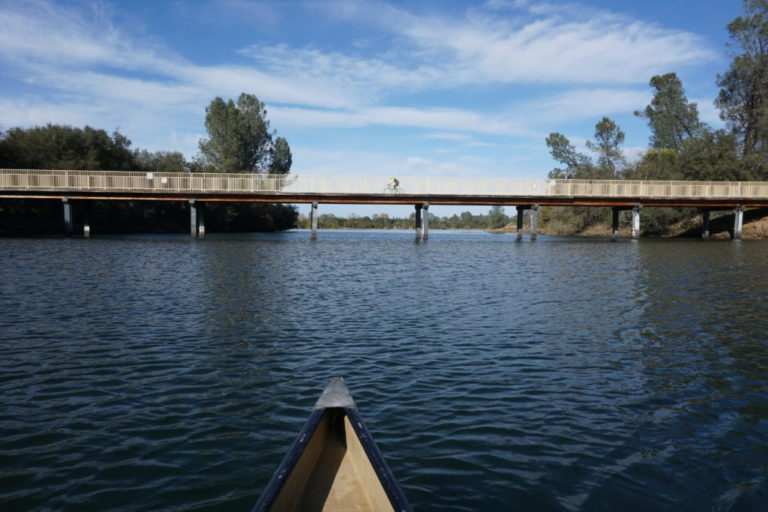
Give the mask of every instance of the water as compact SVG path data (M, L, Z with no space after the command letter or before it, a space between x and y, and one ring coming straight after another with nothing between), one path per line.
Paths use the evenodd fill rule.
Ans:
M416 510L536 511L767 510L768 499L768 244L761 242L643 240L639 242L548 238L518 244L508 235L432 232L428 243L414 243L412 232L320 232L320 240L310 243L307 232L210 238L196 243L181 237L0 240L0 510L249 510L303 424L327 377L344 374L369 428Z

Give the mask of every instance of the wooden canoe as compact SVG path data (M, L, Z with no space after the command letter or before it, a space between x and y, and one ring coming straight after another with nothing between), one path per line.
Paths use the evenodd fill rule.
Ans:
M412 510L361 418L343 378L336 377L330 380L317 402L305 426L271 479L254 508L252 512L268 512L331 511L335 512L360 511L381 511L404 512Z

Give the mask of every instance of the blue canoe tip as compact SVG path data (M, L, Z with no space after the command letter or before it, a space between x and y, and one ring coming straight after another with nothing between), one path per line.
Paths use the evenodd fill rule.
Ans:
M343 377L332 377L329 381L326 387L315 404L314 409L339 408L350 408L355 409L356 405L345 382Z

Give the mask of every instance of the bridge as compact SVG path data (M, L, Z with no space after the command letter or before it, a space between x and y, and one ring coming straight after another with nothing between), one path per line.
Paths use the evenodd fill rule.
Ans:
M317 213L319 204L411 204L416 208L416 238L426 239L428 235L428 209L430 205L490 205L517 206L518 239L522 238L524 211L530 210L531 238L535 240L538 209L542 206L601 206L613 208L613 234L618 235L619 211L632 209L632 237L637 238L640 233L640 213L642 208L666 206L702 208L703 237L709 234L709 212L716 210L735 210L734 238L741 238L744 208L768 206L768 182L588 180L565 180L555 179L523 180L507 178L443 177L404 177L193 173L155 173L110 171L0 169L0 198L55 199L63 201L65 232L72 235L72 202L99 200L184 201L190 203L190 232L195 238L204 236L204 203L211 202L311 203L311 237L317 237ZM89 219L84 220L84 236L90 235Z

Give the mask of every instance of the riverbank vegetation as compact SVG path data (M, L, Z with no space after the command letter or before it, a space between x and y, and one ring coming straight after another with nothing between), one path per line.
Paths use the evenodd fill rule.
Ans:
M318 216L318 227L328 229L414 229L415 223L415 212L406 217L401 218L390 216L386 214L375 214L371 216L362 216L352 215L345 217L338 217L332 214L323 214ZM487 214L473 214L467 211L449 216L439 216L429 213L429 229L498 229L508 224L512 219L505 213L503 206L493 206ZM302 214L298 220L298 228L310 229L310 218Z
M104 130L86 126L82 128L52 124L30 128L12 128L0 134L0 168L101 170L155 172L265 173L286 174L291 171L292 157L288 141L270 129L266 108L254 95L243 93L236 102L216 97L207 107L205 124L209 137L199 142L200 155L188 161L180 152L132 149L130 140L118 131L109 134ZM181 202L155 202L94 201L91 206L92 229L98 233L184 232L189 229L188 205ZM209 230L222 232L283 230L295 227L298 212L294 207L280 204L225 203L207 203L206 220ZM0 234L61 233L62 205L58 201L16 200L0 200Z
M686 98L683 84L675 73L653 76L649 83L654 95L651 103L634 114L647 121L651 134L648 148L639 160L630 163L621 148L626 135L613 120L603 117L595 126L593 138L585 144L591 154L579 152L564 134L554 132L545 139L552 156L561 165L549 173L550 178L565 179L697 180L708 181L768 180L768 0L744 0L745 15L738 17L728 25L733 53L730 68L715 79L720 91L716 103L727 129L714 129L700 120L697 105ZM610 225L611 210L607 208L544 208L542 214L542 230L551 234L570 234L587 232L601 225ZM670 228L697 215L697 210L688 208L650 208L643 211L643 230L645 234L658 235L669 234Z

